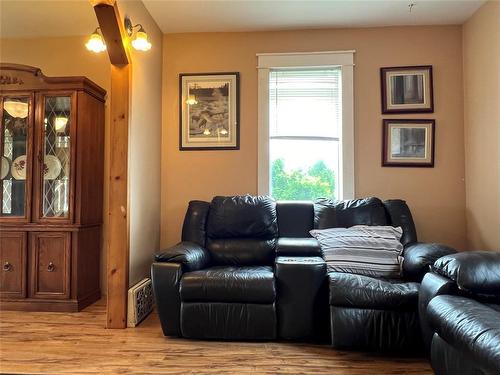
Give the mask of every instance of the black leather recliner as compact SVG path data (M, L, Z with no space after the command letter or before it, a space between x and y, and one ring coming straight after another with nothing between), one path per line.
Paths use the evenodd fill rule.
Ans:
M423 347L420 337L420 328L417 309L418 305L418 293L422 277L434 261L441 256L456 252L452 248L442 245L417 242L416 230L410 210L403 200L390 200L383 202L376 198L335 203L327 201L315 203L316 227L320 229L334 227L348 227L359 224L370 225L390 225L404 229L401 241L404 247L403 254L404 258L402 278L390 280L347 273L329 272L330 294L330 314L332 347L339 349L354 349L395 353L416 354L422 353Z
M433 271L426 274L421 286L419 307L424 339L428 347L430 346L432 367L437 375L492 375L500 374L500 252L465 252L443 257L436 261L433 267Z
M158 312L164 334L192 338L245 340L278 338L304 340L328 337L332 331L335 346L383 349L387 347L376 343L398 343L393 338L394 332L382 332L379 327L398 331L401 337L420 329L416 318L418 283L430 265L438 258L455 250L439 245L417 243L414 224L405 201L393 200L383 202L376 198L359 199L332 205L327 202L276 202L268 197L236 196L232 197L215 197L212 202L190 201L185 218L182 233L182 242L156 255L152 268L152 278ZM403 226L405 250L404 275L408 285L393 287L394 283L346 274L329 275L318 243L308 232L315 228L350 226L358 224ZM353 279L364 292L372 293L374 304L366 304L367 299L353 288ZM407 324L400 324L399 316L411 316L402 318ZM352 336L360 338L360 342L353 343ZM376 311L391 311L378 316ZM368 321L382 323L366 325ZM397 324L389 324L390 319Z
M402 278L390 280L346 273L334 272L329 273L331 337L333 347L339 349L355 349L384 352L403 352L407 354L419 354L423 351L417 307L420 282L431 264L440 257L455 252L452 248L438 244L417 242L416 231L411 213L405 202L400 200L390 200L382 202L376 198L335 203L322 201L315 203L316 227L320 229L331 227L348 227L359 224L370 225L390 225L404 229L401 241L404 247ZM327 211L335 211L335 216Z
M269 198L245 196L246 197L215 197L211 204L199 201L190 202L184 225L181 243L156 256L156 261L153 265L152 275L162 327L165 335L176 335L190 338L223 339L276 339L276 288L273 268L278 230L276 214L276 203Z

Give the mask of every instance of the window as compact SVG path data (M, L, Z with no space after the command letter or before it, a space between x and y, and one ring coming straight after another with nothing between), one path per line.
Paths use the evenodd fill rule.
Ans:
M347 53L351 57L350 61L337 53L318 53L316 54L271 54L259 55L259 194L269 194L278 200L311 200L321 197L328 197L336 199L353 198L353 175L352 72L352 53Z
M281 69L271 70L269 76L269 123L270 195L279 200L309 200L321 197L338 197L337 185L339 172L339 130L341 126L341 69L337 67L326 69Z

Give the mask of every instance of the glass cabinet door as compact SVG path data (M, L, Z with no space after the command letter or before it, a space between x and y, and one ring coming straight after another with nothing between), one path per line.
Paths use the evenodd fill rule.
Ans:
M42 96L42 117L39 121L42 129L41 146L39 153L39 181L41 181L41 196L39 200L40 219L65 219L69 220L71 208L71 152L72 136L71 131L73 118L72 109L73 96L70 94L57 96Z
M0 97L1 108L0 141L0 196L1 200L0 215L0 221L25 221L29 220L31 172L31 130L33 101L31 95L11 95Z

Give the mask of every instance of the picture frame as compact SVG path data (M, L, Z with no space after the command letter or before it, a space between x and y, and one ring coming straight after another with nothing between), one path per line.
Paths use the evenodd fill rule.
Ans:
M382 114L408 113L434 113L433 84L432 65L423 65L420 66L384 67L380 69L381 83Z
M382 167L434 167L435 141L435 120L431 119L383 119L383 126Z
M179 149L183 151L206 150L239 150L240 146L239 99L239 72L218 72L216 73L183 73L179 75Z

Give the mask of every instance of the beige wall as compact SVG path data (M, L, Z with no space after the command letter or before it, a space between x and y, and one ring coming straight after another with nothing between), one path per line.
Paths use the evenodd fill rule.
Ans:
M483 6L464 24L463 31L464 97L466 169L466 210L468 247L473 250L482 249L500 251L500 113L499 109L500 101L500 2L490 1Z
M109 60L106 54L96 54L88 52L84 47L87 37L62 37L58 38L1 39L0 40L0 61L5 62L29 65L41 68L43 73L48 76L85 76L107 90L109 99L110 81L110 67ZM105 175L104 184L103 235L101 259L101 290L104 294L106 290L106 276L105 272L106 256L105 251L107 220L107 199L109 151L109 109L108 100L106 104L105 129Z
M162 199L161 246L173 244L179 239L182 221L189 199L209 200L214 195L257 193L257 86L256 53L337 50L355 50L355 103L356 193L358 197L372 195L384 198L404 198L412 208L420 240L437 241L464 248L465 238L465 211L462 62L461 26L440 27L401 27L238 33L210 33L168 34L164 36L164 76L162 154ZM380 159L381 151L381 121L379 68L385 66L420 65L432 63L434 70L435 113L422 115L384 116L388 118L436 118L436 168L382 168ZM178 73L216 72L218 71L239 71L241 75L241 149L237 151L178 151L179 127Z
M153 47L147 53L131 49L132 69L130 121L129 136L129 194L130 240L129 285L133 285L148 275L154 252L158 250L160 238L160 202L161 121L162 33L141 2L135 1L121 1L118 3L121 17L129 16L134 24L142 24L147 32Z

